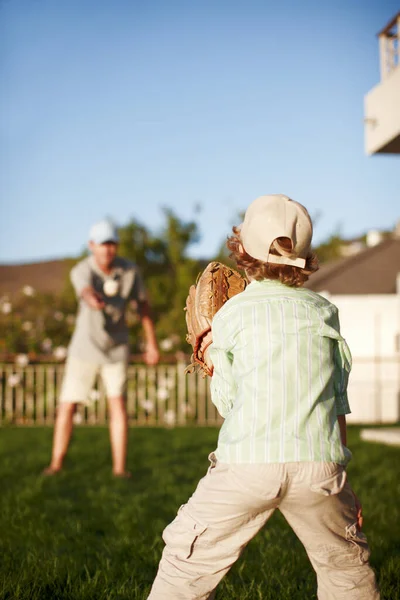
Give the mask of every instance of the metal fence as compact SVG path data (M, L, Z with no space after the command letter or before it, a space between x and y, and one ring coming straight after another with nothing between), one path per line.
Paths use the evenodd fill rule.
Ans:
M211 401L208 378L204 378L199 374L185 374L185 363L180 363L173 365L159 365L155 368L141 365L130 365L128 369L127 408L130 426L180 426L188 424L205 425L217 425L223 421ZM56 364L39 364L20 367L9 364L0 364L0 425L52 425L54 422L64 367ZM78 405L74 418L75 424L102 425L107 422L107 400L100 376L86 402Z

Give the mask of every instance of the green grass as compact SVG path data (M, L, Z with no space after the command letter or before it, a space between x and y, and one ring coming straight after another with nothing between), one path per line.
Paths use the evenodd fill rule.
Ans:
M135 475L132 481L114 480L110 474L110 455L107 430L103 428L84 428L76 430L64 473L54 478L44 478L39 474L49 459L52 431L45 428L19 429L5 428L0 431L0 558L0 599L64 600L146 599L155 574L162 549L161 531L174 516L178 507L188 499L208 465L207 454L215 448L218 431L214 429L134 429L130 431L130 451L129 466ZM399 449L361 442L356 428L349 431L349 444L355 457L348 471L353 485L364 504L365 528L372 550L371 562L377 573L383 599L400 600ZM215 600L310 600L317 597L315 577L303 548L280 514L276 512L265 529L249 544L243 556L220 585Z

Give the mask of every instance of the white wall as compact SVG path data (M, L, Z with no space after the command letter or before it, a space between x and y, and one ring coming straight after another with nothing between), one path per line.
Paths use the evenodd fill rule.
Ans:
M400 296L395 294L380 294L378 295L332 295L328 297L339 309L342 334L348 342L355 357L370 357L374 356L393 357L396 353L396 336L400 331Z
M386 79L373 88L365 97L364 103L365 125L365 150L367 154L372 154L380 150L391 141L400 135L400 64L388 74Z
M349 385L349 397L352 413L348 418L349 422L357 423L394 422L400 420L400 354L399 350L400 326L400 294L376 295L326 295L339 309L342 336L347 340L353 356L353 367Z

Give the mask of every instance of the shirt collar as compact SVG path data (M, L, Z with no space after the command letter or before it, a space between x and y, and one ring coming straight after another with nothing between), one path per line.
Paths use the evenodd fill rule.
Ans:
M108 279L113 277L118 271L119 261L118 262L118 257L115 257L113 264L112 271L108 274L104 273L100 268L97 263L92 253L89 257L89 264L93 271L104 279Z
M250 288L250 287L254 288L267 286L268 287L284 288L286 289L290 286L288 286L277 280L268 279L264 279L260 281L254 280L249 283L246 289Z

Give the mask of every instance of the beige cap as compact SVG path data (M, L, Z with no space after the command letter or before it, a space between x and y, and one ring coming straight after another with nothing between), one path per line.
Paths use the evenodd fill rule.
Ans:
M304 268L307 256L310 249L313 230L311 219L306 209L300 204L281 194L275 194L262 196L253 201L246 211L244 220L240 227L240 238L246 252L252 257L265 262L289 265ZM291 239L293 251L288 256L278 256L270 253L271 244L278 237L285 237Z

